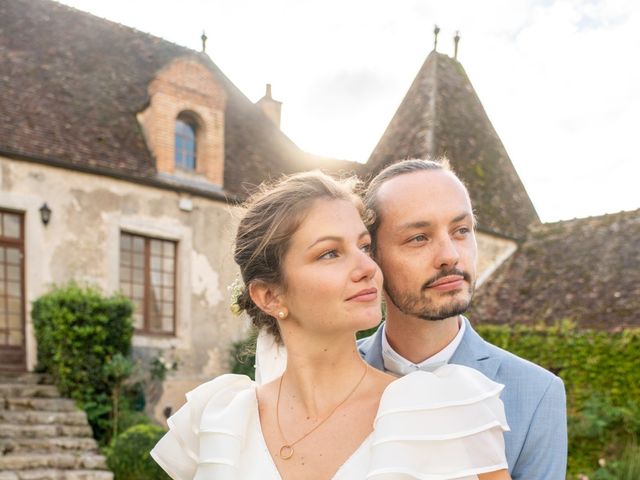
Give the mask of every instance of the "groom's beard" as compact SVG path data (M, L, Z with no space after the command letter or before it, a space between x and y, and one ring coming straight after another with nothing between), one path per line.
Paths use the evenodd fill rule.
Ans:
M466 272L455 269L451 269L446 271L442 271L424 283L417 294L400 290L390 281L385 278L384 287L387 297L403 314L431 321L443 320L466 312L470 305L476 283L471 280L471 276ZM469 288L442 293L430 291L429 287L440 279L450 275L461 275L468 285ZM439 299L433 297L437 295Z

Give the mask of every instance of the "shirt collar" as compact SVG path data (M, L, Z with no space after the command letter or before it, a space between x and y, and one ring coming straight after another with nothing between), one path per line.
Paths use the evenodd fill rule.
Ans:
M383 326L382 339L382 353L385 370L396 375L402 376L412 372L420 370L427 371L432 371L443 365L448 363L461 342L466 328L465 322L462 316L458 316L458 322L459 328L458 332L452 341L440 351L434 355L417 364L409 361L396 352L390 345L387 339L386 332L386 322Z

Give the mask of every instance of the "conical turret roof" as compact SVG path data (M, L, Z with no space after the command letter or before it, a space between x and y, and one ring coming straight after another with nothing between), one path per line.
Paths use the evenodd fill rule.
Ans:
M467 185L481 230L517 239L525 238L530 225L539 223L539 219L531 201L506 151L461 64L448 56L432 51L427 58L367 163L366 170L372 176L390 164L406 158L438 158L446 156L454 170Z

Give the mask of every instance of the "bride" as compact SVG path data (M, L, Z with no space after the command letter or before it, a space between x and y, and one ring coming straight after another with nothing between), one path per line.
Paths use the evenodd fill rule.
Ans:
M258 358L263 383L258 385L245 376L223 375L187 393L187 403L168 420L170 430L153 449L152 456L174 480L202 479L318 479L351 480L363 479L496 480L509 479L504 451L503 431L508 429L499 395L502 387L471 368L448 364L433 372L415 372L399 379L368 366L357 354L355 332L377 326L381 318L382 273L369 254L371 239L362 220L363 206L353 191L353 182L340 182L316 171L287 177L268 189L263 189L251 199L236 236L235 259L240 268L244 285L237 302L260 330ZM286 346L286 362L279 368L277 352Z

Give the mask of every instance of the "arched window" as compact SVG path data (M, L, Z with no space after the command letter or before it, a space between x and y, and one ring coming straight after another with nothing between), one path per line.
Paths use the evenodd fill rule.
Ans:
M196 166L196 154L197 150L196 137L196 123L189 115L180 114L176 120L175 139L175 166L185 169L191 170L195 170Z

